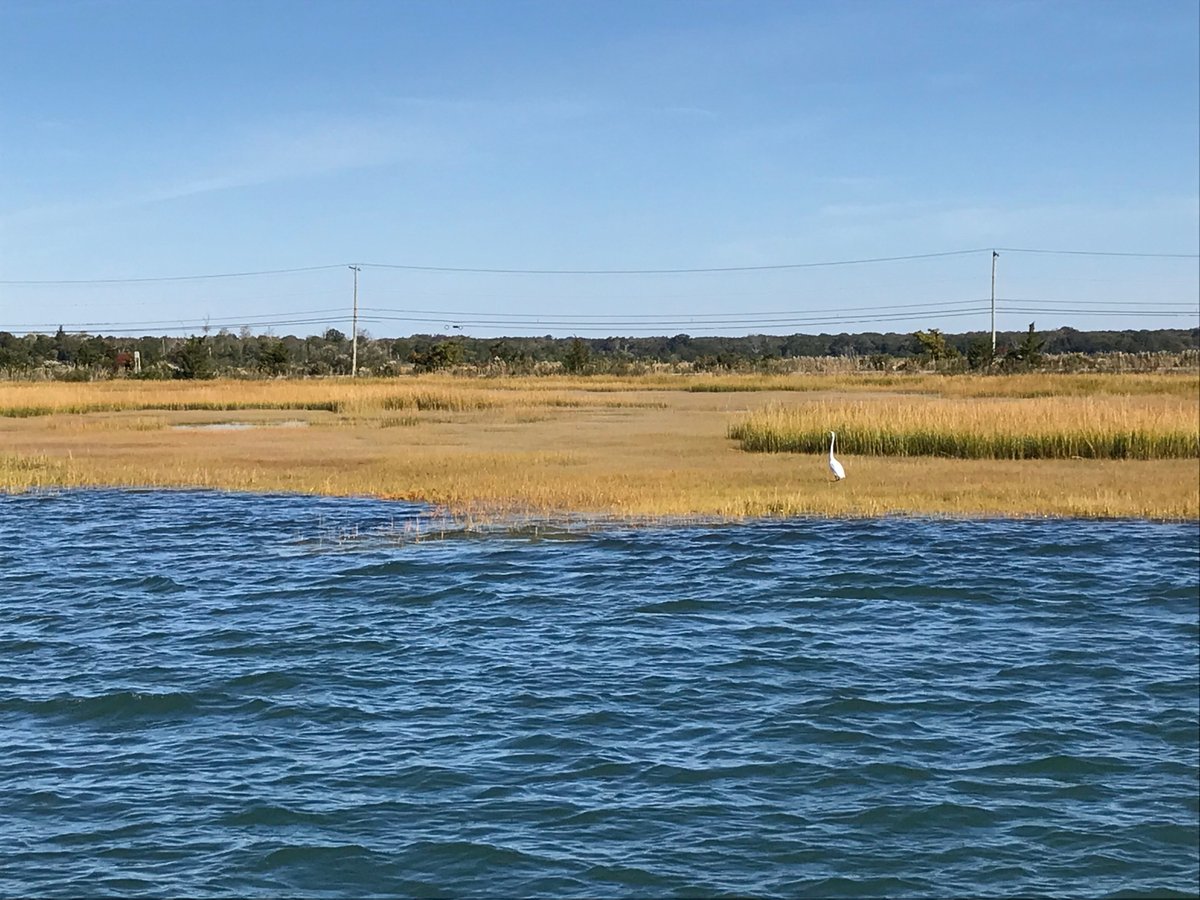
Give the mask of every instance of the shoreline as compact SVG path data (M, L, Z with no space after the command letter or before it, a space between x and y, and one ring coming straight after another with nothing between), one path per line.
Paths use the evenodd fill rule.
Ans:
M582 533L591 528L672 528L744 526L785 522L876 522L899 521L960 522L1121 522L1178 526L1200 523L1200 517L1157 517L1122 515L1075 515L1046 512L936 512L896 510L885 512L843 512L835 516L802 511L795 514L768 514L732 517L712 516L624 516L572 510L507 511L491 516L478 507L469 512L449 510L425 500L394 497L368 493L316 493L297 491L257 490L253 488L185 485L137 485L79 484L75 485L47 485L11 490L0 489L0 497L27 498L53 497L59 494L88 492L122 494L157 493L221 493L250 498L357 500L364 502L407 504L426 508L417 514L473 533L546 527L570 532L577 527Z

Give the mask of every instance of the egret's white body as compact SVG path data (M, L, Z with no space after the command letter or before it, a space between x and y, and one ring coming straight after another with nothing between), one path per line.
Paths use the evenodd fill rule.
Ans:
M840 462L834 456L834 447L836 436L835 432L830 431L831 440L828 463L830 469L833 474L836 481L844 480L846 476L844 468Z

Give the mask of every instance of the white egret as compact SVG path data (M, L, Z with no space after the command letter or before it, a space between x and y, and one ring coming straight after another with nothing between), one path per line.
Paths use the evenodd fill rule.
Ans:
M835 432L830 432L831 438L828 465L835 478L835 482L845 479L846 476L844 468L840 462L834 456L834 447L836 436Z

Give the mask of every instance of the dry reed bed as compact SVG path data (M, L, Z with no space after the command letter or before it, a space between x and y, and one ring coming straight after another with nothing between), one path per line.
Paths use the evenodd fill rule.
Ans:
M1039 373L1000 375L947 375L927 373L841 372L828 374L808 373L774 374L656 373L633 376L527 376L481 379L466 379L441 375L421 376L427 382L450 387L482 381L491 389L500 391L537 392L561 390L595 392L655 391L683 391L707 393L784 391L795 392L819 392L830 391L871 393L882 391L964 397L1026 397L1165 394L1194 398L1200 395L1200 373L1132 373L1110 374L1078 373Z
M396 379L329 379L254 381L238 380L153 382L122 379L88 383L48 382L0 382L0 418L130 411L190 411L301 410L349 413L401 410L467 411L500 408L662 405L661 401L646 399L589 398L581 394L666 392L761 392L765 391L929 394L943 397L1172 396L1195 400L1200 394L1200 375L1159 373L1103 375L1075 374L989 376L873 373L819 375L803 374L761 376L658 373L640 376L474 378L434 375Z
M381 411L414 410L472 411L496 408L662 406L661 401L582 397L572 394L568 386L547 386L548 390L495 389L492 385L443 379L369 380L262 381L150 382L123 380L89 383L37 382L0 382L0 417L21 418L60 414L87 414L112 412L290 410L359 414Z
M1100 396L1168 395L1195 399L1200 393L1200 375L1188 373L1118 374L1111 375L1077 374L953 375L927 374L861 373L852 375L793 375L693 377L680 388L700 392L771 391L837 391L853 393L874 393L882 391L968 398L1001 397L1028 398L1063 396Z
M969 459L1175 459L1200 457L1200 426L1196 402L1171 395L1142 397L1086 397L1066 396L1032 399L875 398L868 401L821 401L793 406L771 405L730 426L728 433L745 451L817 453L829 450L829 431L836 431L842 454L860 456L938 456Z
M51 458L42 454L27 456L11 454L0 454L0 492L9 493L17 493L32 489L67 486L64 483L68 467L66 461Z

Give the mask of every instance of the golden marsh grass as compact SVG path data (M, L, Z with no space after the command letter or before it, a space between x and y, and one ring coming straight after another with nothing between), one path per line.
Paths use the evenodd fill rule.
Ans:
M352 381L331 379L311 380L242 381L234 380L165 382L118 380L88 383L48 382L0 382L0 417L22 418L48 415L138 411L218 411L269 410L318 411L353 414L383 410L479 410L497 407L615 406L626 404L610 398L593 398L570 383L523 388L477 379L444 378ZM636 402L661 405L661 401L645 396Z
M955 380L938 376L786 376L787 388L757 381L754 376L650 376L639 378L482 379L427 376L398 380L46 383L0 383L0 491L91 486L195 487L390 497L433 502L457 513L485 516L576 512L625 518L720 518L799 515L866 516L891 514L1137 517L1180 520L1200 519L1200 476L1195 459L964 459L929 456L876 456L838 449L850 477L839 485L829 482L822 452L748 453L729 437L730 427L764 416L795 415L821 433L908 416L908 424L986 434L988 429L1045 427L1048 433L1103 426L1169 431L1197 427L1198 393L1194 376L1101 376L1098 385L1070 375ZM223 424L254 426L234 429L182 429L177 426ZM722 385L720 390L692 390L703 382Z
M947 399L943 397L879 398L869 402L817 402L798 405L777 405L758 411L731 426L729 434L749 451L816 453L829 448L829 431L837 431L839 446L844 454L878 456L941 456L968 459L1183 459L1200 457L1200 429L1195 401L1169 395L1085 397L1072 395L1024 399Z

